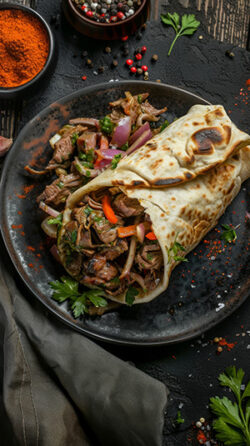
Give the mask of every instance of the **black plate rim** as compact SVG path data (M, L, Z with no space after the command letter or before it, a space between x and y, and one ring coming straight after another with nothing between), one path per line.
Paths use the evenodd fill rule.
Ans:
M60 313L53 308L34 291L19 269L15 261L14 249L12 253L9 243L11 243L3 227L3 213L0 214L0 228L5 247L8 253L14 267L19 277L31 294L36 298L58 319L64 324L80 333L89 337L97 341L124 346L148 347L179 344L178 343L190 340L201 334L206 332L220 323L234 312L238 308L242 305L245 300L249 297L250 293L244 293L243 297L241 298L228 309L220 312L221 317L219 321L212 319L206 326L202 333L198 327L188 334L181 335L176 339L164 339L149 341L139 341L123 339L119 339L106 335L95 333L87 328L78 326L68 320ZM145 89L145 85L157 86L174 91L189 95L201 102L210 105L209 101L187 90L168 84L152 82L148 82L128 80L124 81L106 82L83 88L60 98L56 101L46 107L33 118L23 127L6 158L4 165L0 186L0 206L4 201L4 185L8 172L8 168L17 149L20 141L22 141L23 136L26 132L26 129L32 121L44 116L50 111L54 104L63 104L69 100L73 99L82 94L94 92L95 90L110 86L122 86L136 83L140 87Z

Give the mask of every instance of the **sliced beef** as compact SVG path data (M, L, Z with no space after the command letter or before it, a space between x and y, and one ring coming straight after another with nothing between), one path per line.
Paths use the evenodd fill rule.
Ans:
M86 125L91 127L95 127L98 128L99 126L99 120L91 118L87 118L81 117L78 118L70 119L69 124L76 125L80 124L81 125Z
M82 259L83 261L81 254L75 252L73 253L72 253L70 257L70 261L68 263L67 268L68 270L72 276L77 276L80 274L82 266Z
M104 280L107 282L111 280L115 277L117 276L118 272L117 268L113 265L108 262L106 262L104 266L96 273L96 276Z
M78 241L77 245L81 247L82 248L91 248L93 247L93 243L92 242L90 230L88 230L82 229L80 233L79 241Z
M78 150L87 152L88 150L96 148L97 136L96 132L84 131L86 132L82 133L77 140L77 144Z
M113 260L115 259L128 250L128 244L126 240L124 239L118 239L117 244L108 248L104 248L99 252L104 256L105 256L107 260Z
M54 152L52 159L49 164L49 165L53 163L61 164L70 159L70 158L74 151L74 147L71 140L71 136L64 136L66 137L62 137L59 141L55 143L55 147Z
M60 177L53 181L50 185L46 186L44 192L37 197L37 202L43 201L47 204L49 203L53 203L57 205L64 201L65 201L66 197L70 194L72 187L80 186L82 183L82 178L78 175L70 174L68 175L60 175Z
M104 280L100 278L95 276L85 275L84 275L83 279L79 282L87 286L99 286L105 284L105 280Z
M57 178L54 182L49 185L46 186L44 191L37 197L36 201L39 203L40 201L44 201L46 204L54 202L60 192L60 188L57 186L58 180Z
M85 263L85 266L87 273L92 274L97 274L98 276L98 273L105 265L107 261L105 257L99 254L97 254L93 256L89 262Z
M130 198L123 194L118 194L115 198L112 204L112 206L115 212L119 213L119 215L126 217L137 216L141 215L144 211L143 207L139 204L138 200L133 198Z
M101 220L93 222L93 226L99 238L103 243L108 244L115 241L117 237L117 231L115 227L112 227L112 224L103 217Z
M135 261L138 266L140 270L158 270L162 267L163 263L163 258L162 253L160 247L158 243L155 243L155 244L143 246L139 251L136 256Z

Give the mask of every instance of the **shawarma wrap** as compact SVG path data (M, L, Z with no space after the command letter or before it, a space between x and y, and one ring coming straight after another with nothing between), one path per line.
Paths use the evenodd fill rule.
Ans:
M242 184L250 175L250 147L242 147L249 143L249 136L237 129L224 114L225 124L215 112L224 108L217 106L193 106L189 114L172 124L165 132L154 138L138 151L121 161L116 170L107 170L89 183L76 191L69 197L63 219L63 223L58 239L58 248L62 263L69 274L81 283L91 288L103 288L110 299L125 304L149 302L163 292L167 287L172 270L200 241L215 225L227 207L238 193ZM218 132L230 125L230 139L227 144L215 140L215 134L211 129L198 140L203 148L210 146L210 154L204 149L203 155L194 149L197 139L196 121L203 128L210 117ZM192 146L193 159L188 168L184 158ZM150 164L146 155L152 156L155 163L160 160L159 171ZM155 180L161 176L165 180L157 188ZM149 151L151 143L160 145L157 150ZM171 178L180 179L171 185L166 180ZM177 173L169 166L173 162ZM187 177L187 168L193 179ZM170 151L164 150L171 144Z

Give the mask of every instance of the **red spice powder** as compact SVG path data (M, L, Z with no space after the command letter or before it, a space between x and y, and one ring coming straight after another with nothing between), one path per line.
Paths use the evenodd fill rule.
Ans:
M23 232L19 233L23 236L25 236L25 232L21 231Z
M225 338L222 338L219 342L218 344L221 346L226 346L228 351L230 351L234 348L237 343L237 342L232 343L228 343Z
M34 185L30 185L28 186L24 186L23 188L26 195L34 188Z
M16 194L18 198L23 199L27 198L26 197L26 195Z
M31 246L27 246L27 248L29 251L33 251L34 253L35 249L35 248Z
M16 225L13 224L12 227L14 229L19 229L23 228L23 225L22 224Z
M22 212L20 211L18 211L18 215L22 215Z
M204 444L207 440L206 436L204 434L200 429L197 434L197 440L198 440L200 444Z
M27 265L31 268L34 268L34 264L30 263Z

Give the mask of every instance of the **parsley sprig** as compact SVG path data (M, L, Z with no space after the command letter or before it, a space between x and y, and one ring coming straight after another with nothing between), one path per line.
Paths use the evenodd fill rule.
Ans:
M221 225L224 230L222 233L220 238L226 242L228 242L230 243L236 240L237 238L236 230L239 226L239 225L235 227L234 226L230 226L227 224L223 224Z
M213 427L216 432L217 439L224 442L225 446L233 445L242 446L250 446L250 380L244 390L244 391L241 390L242 382L245 374L242 369L236 370L235 366L231 366L224 371L226 372L219 376L220 385L229 387L235 395L236 402L233 402L225 396L221 398L217 396L210 398L210 408L218 418L213 422Z
M129 287L128 288L125 297L125 302L130 306L132 306L135 300L135 297L139 294L139 290L138 292L137 288L131 286Z
M185 421L184 417L183 419L182 417L180 409L177 413L177 417L176 418L175 423L179 425L184 423Z
M60 278L61 282L58 280L49 283L49 284L53 290L52 298L57 301L61 303L68 299L70 300L71 309L75 318L77 318L83 314L88 312L88 307L92 304L96 307L104 307L108 305L107 300L102 296L106 296L104 290L97 289L93 289L82 292L79 292L79 283L70 277L63 276Z
M114 170L117 166L119 162L121 159L121 154L116 154L118 155L115 155L111 162L111 169Z
M168 13L164 15L162 13L161 18L162 22L165 24L173 27L175 31L176 35L170 47L168 54L169 57L176 41L180 36L187 35L192 35L196 31L200 24L200 22L195 19L195 15L193 14L184 14L181 19L181 25L180 22L180 15L175 12L172 14Z
M181 251L186 251L186 249L178 242L177 241L178 234L177 232L173 245L167 250L168 256L168 263L171 263L173 260L178 261L188 262L188 259L177 254Z

